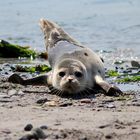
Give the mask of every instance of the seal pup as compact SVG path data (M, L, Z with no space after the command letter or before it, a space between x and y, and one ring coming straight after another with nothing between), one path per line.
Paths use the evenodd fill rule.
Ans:
M24 85L42 85L42 84L46 85L51 86L56 89L62 93L70 93L70 94L83 92L83 91L92 89L98 86L101 89L108 95L117 94L123 93L120 89L115 86L111 85L105 81L105 74L104 65L101 58L93 51L89 48L84 46L78 42L74 39L55 23L48 20L42 19L40 21L40 26L44 34L45 43L47 52L48 52L48 59L49 63L52 68L52 71L51 71L45 75L40 76L30 79L25 80L20 77L19 75L15 74L9 77L9 82L18 83Z

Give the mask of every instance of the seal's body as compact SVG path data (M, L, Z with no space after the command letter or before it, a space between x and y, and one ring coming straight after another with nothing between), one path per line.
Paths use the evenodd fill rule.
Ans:
M104 80L105 71L104 73L104 66L102 61L100 57L90 49L86 47L83 47L77 46L66 41L61 41L57 43L54 47L55 48L51 48L48 52L48 60L52 68L54 68L55 65L61 61L68 58L78 60L82 62L85 66L89 73L91 70L91 73L97 73L95 74L99 73Z
M44 34L47 52L48 52L48 60L52 69L52 71L46 75L31 79L24 80L20 77L14 74L9 79L9 81L26 85L29 84L45 84L53 86L54 88L63 93L77 93L82 92L85 90L94 88L95 86L96 85L105 91L106 94L115 93L117 92L120 93L122 92L116 87L109 84L105 81L104 80L105 76L105 72L103 63L101 59L97 54L87 47L86 47L82 45L78 42L76 41L65 32L56 24L47 20L42 19L41 21L40 19L40 25L42 30Z

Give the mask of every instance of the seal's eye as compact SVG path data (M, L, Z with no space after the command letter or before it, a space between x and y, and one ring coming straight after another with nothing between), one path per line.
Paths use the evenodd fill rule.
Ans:
M84 75L80 72L77 71L73 74L75 74L75 76L79 78L83 76Z
M65 75L65 72L59 72L59 76L62 77L66 76Z

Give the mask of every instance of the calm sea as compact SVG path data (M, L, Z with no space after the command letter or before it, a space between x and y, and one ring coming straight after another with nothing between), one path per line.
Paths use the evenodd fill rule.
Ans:
M39 18L45 18L56 22L66 30L70 34L75 38L81 42L88 46L92 49L101 52L116 52L111 55L114 57L120 57L139 59L140 55L140 0L0 0L0 39L8 40L12 43L16 43L22 45L29 45L35 49L40 51L45 50L43 35L38 24Z

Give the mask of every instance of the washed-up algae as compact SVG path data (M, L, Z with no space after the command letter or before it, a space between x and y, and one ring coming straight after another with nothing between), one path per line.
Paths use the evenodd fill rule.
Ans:
M12 58L25 57L31 57L35 58L38 54L33 50L31 50L29 46L23 47L19 45L10 44L9 42L2 40L0 40L0 57L8 58Z
M118 79L115 81L125 83L132 82L136 82L140 81L140 75L130 76L129 75L123 78Z
M51 69L48 65L42 65L32 66L28 66L16 65L16 67L14 69L15 72L32 72L30 73L39 72L43 72L41 73L45 72L49 72Z
M116 71L112 70L108 70L106 74L110 77L115 77L121 75Z
M116 81L115 79L116 82L125 83L132 82L136 82L140 81L140 72L139 71L135 73L128 73L130 72L126 73L120 73L117 71L113 70L109 70L106 72L106 76L111 77L109 78L114 77L116 77Z

